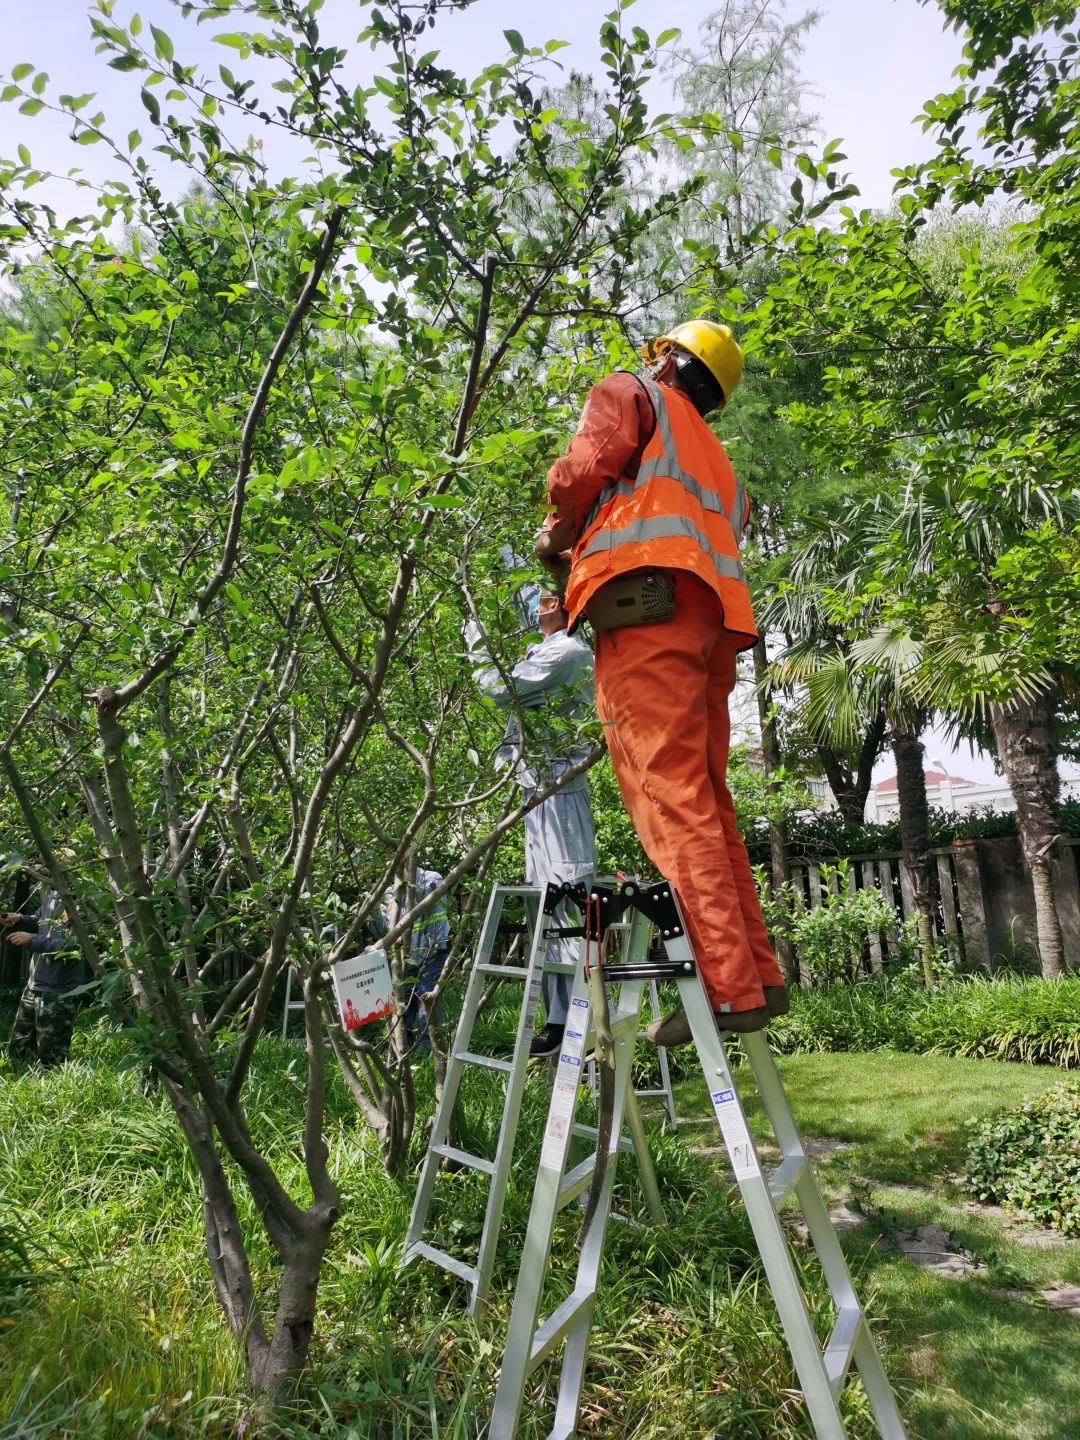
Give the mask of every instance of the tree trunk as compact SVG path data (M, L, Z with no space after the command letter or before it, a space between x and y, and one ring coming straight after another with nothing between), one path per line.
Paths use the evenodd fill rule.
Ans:
M848 824L862 825L867 798L871 789L873 768L881 751L886 731L886 717L883 709L879 709L868 727L852 764L830 747L822 745L816 748L840 813Z
M925 984L931 988L935 982L933 960L935 947L929 821L924 770L924 750L915 728L896 724L892 731L892 744L897 770L898 796L903 862L909 878L917 922L920 957Z
M779 783L771 778L781 769L782 759L776 724L772 712L767 652L765 638L760 638L753 647L753 659L762 743L763 764L770 791L775 793ZM769 819L769 828L772 889L777 896L785 895L790 873L786 827L783 821ZM791 985L799 985L798 958L784 922L773 936L778 963L787 983Z
M287 1257L280 1285L274 1331L269 1343L261 1347L257 1356L249 1351L249 1365L253 1384L257 1391L275 1404L282 1404L291 1399L306 1361L315 1323L318 1286L324 1254L333 1222L332 1215L313 1210L304 1217L303 1230L296 1235Z
M1017 821L1024 859L1032 877L1041 968L1044 979L1060 976L1065 970L1063 940L1052 882L1051 853L1059 832L1057 809L1059 799L1058 746L1056 717L1058 696L1056 689L1031 701L1018 698L1006 704L991 704L990 715L1000 759L1017 807Z

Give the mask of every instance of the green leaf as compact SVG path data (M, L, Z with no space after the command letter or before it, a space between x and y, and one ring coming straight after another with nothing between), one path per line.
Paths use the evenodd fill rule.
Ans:
M27 98L19 107L20 113L31 115L37 115L44 107L42 100Z
M238 50L245 56L250 53L250 43L247 36L237 33L228 33L214 36L214 42Z
M110 68L122 72L127 72L143 68L143 64L137 56L133 54L124 54L108 62Z
M153 122L156 124L160 122L161 114L160 105L157 99L151 92L144 88L141 92L142 103L148 112Z
M98 142L103 138L98 131L91 129L85 129L76 136L76 143L83 145L90 145Z
M659 35L655 43L657 48L662 48L680 37L682 31L677 27L673 27L665 30Z
M39 95L43 93L47 84L49 77L45 71L40 71L36 76L32 84L32 89L35 94Z
M513 53L520 59L525 53L525 46L522 37L518 31L513 29L508 29L503 32L506 39Z
M17 83L33 72L35 67L31 64L26 62L21 62L14 66L11 72L12 78Z
M31 164L31 156L29 151L25 144L20 143L18 146L18 152L19 158L22 164L28 166Z
M154 41L156 55L163 60L171 62L174 57L174 47L171 39L166 32L151 23L150 28Z

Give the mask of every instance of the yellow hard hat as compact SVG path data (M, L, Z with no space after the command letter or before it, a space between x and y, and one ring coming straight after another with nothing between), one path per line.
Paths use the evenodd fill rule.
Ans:
M730 328L726 325L703 319L693 319L676 325L667 334L648 341L641 353L647 361L655 360L672 347L679 347L694 356L705 365L722 390L724 403L728 401L739 383L743 368L743 354Z

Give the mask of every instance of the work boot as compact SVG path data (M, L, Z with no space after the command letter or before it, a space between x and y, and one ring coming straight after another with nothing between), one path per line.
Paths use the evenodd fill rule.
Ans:
M548 1023L533 1038L530 1045L530 1058L549 1058L560 1051L563 1040L565 1025Z
M645 1034L649 1041L655 1045L666 1048L690 1043L693 1039L688 1018L684 1010L680 1009L669 1016L652 1022L646 1029ZM764 1029L772 1018L767 1006L762 1006L739 1012L714 1012L714 1017L718 1030L738 1033L746 1033Z
M775 1018L787 1014L790 1009L788 991L786 984L771 986L764 986L763 990L766 1007L771 1018Z

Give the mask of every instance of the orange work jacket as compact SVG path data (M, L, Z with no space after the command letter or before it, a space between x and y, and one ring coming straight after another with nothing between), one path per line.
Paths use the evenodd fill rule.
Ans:
M688 398L672 388L642 378L656 417L655 428L643 451L636 477L624 476L601 493L573 549L571 573L564 600L573 627L587 603L606 581L630 571L657 568L690 571L716 591L723 608L725 629L746 636L748 647L757 635L745 573L739 559L739 543L749 512L749 503L722 446Z

